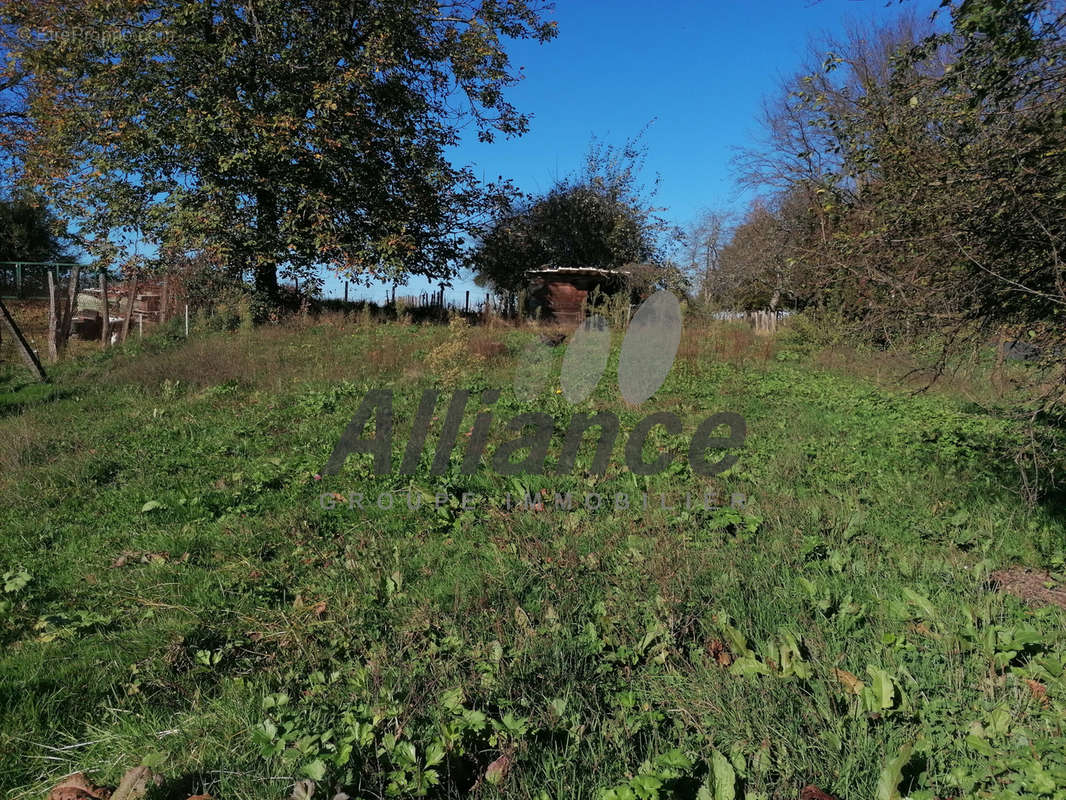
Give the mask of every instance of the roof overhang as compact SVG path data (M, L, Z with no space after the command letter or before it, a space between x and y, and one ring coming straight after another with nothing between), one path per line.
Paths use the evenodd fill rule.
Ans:
M565 275L596 275L604 277L613 277L628 276L632 274L626 270L605 269L590 267L552 267L546 266L529 270L525 273L530 276L553 275L561 277Z

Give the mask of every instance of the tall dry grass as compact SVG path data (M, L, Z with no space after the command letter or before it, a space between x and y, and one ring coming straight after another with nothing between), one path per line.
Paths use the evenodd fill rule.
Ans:
M390 326L355 318L346 318L340 313L311 317L296 316L278 326L262 326L246 332L194 334L186 344L151 355L120 360L107 377L110 381L139 384L149 388L161 386L165 381L180 382L188 387L201 388L236 381L258 389L275 390L295 381L340 381L372 376L401 374L414 360L419 341L410 336L390 335Z
M746 323L724 322L712 320L687 319L684 325L676 357L694 366L709 361L730 363L738 366L754 362L765 362L773 356L775 344L772 337L756 335L753 328Z

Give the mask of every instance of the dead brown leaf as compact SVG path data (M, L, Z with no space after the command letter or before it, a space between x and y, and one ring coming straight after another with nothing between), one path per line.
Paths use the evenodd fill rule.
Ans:
M707 642L706 647L707 651L721 667L728 667L732 662L733 658L725 643L719 639L712 639Z
M1042 705L1047 706L1050 701L1047 695L1047 687L1041 682L1031 679L1026 679L1026 683L1033 695Z
M496 759L487 767L485 775L485 780L494 785L500 784L505 778L511 767L512 761L510 757L505 754Z
M941 637L931 629L923 622L918 623L910 626L911 630L919 634L931 638L938 639Z
M860 694L865 685L864 682L852 673L846 670L835 668L833 672L838 681L843 685L846 691L852 694Z
M82 773L78 772L69 776L52 788L48 796L48 800L107 800L111 797L112 789L105 787L98 787L91 783Z
M148 767L141 766L130 769L126 772L119 786L111 796L111 800L138 800L146 795L151 785L162 785L162 776L155 773Z
M838 800L834 797L826 793L812 785L806 785L801 791L800 796L800 800Z

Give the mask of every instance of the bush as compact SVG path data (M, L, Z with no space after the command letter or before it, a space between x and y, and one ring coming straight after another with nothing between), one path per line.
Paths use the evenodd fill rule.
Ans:
M438 376L438 383L443 387L452 388L458 385L463 377L470 374L472 367L477 368L485 361L484 356L473 348L471 342L471 327L469 321L461 315L455 313L449 321L449 338L428 352L426 359L426 365L430 373Z
M782 347L798 352L808 354L822 348L834 346L851 339L847 336L848 325L841 316L832 312L824 312L804 311L787 318L777 335L778 342Z

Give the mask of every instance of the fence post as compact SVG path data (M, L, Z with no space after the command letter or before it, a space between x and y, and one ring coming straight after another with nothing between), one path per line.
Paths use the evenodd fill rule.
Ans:
M45 381L47 376L36 354L25 339L20 330L1 300L0 301L0 320L9 331L15 341L15 346L27 365L40 381Z
M110 343L110 317L106 268L102 268L100 274L100 288L103 314L101 334L101 348L106 349Z
M57 315L57 288L50 269L47 273L49 300L49 319L47 335L47 340L49 355L49 359L54 363L58 358L57 330L59 323Z
M121 342L126 342L131 323L138 290L139 276L136 273L132 278L132 284L127 277L127 283L128 307L124 318L121 336Z
M21 300L23 296L23 279L22 264L17 262L15 266L16 272L16 297Z
M68 275L68 287L67 296L63 306L61 336L61 346L65 348L70 336L73 317L77 307L78 284L80 275L80 265L75 262ZM58 269L57 271L57 285L58 283Z

